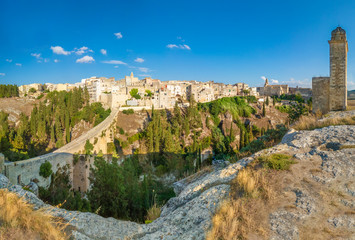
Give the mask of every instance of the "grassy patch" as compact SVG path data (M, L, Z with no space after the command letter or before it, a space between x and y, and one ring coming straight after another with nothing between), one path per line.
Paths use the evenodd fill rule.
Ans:
M336 118L326 119L322 121L320 121L315 117L317 116L302 116L299 120L293 127L294 129L299 130L312 130L316 129L330 126L343 125L355 125L355 116L351 117L340 118Z
M263 156L259 157L258 160L266 168L277 170L289 170L291 164L297 163L295 161L291 159L291 156L283 154L271 154L273 155Z
M60 223L51 216L40 210L36 211L33 210L32 206L20 199L16 194L8 192L7 190L0 190L0 239L14 240L15 239L25 239L29 240L34 239L51 239L56 240L63 239L67 239L58 226L54 225Z
M155 204L149 209L148 209L146 218L145 223L148 224L152 222L160 216L161 212L161 207L160 207Z
M248 239L251 233L258 239L267 239L268 235L269 217L268 209L276 202L276 190L274 186L280 187L280 184L275 185L274 172L267 169L287 170L293 162L291 156L282 154L274 154L269 156L261 157L253 164L251 164L246 168L240 171L235 179L231 183L230 198L223 202L212 219L212 229L206 235L206 240L223 239ZM260 165L266 167L260 169Z

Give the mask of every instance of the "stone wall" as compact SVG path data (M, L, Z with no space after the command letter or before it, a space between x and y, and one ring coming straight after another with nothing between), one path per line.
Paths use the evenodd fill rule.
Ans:
M315 113L319 111L323 113L323 114L328 112L329 110L329 88L330 78L328 77L314 77L312 78L312 82L313 106L313 112Z
M12 184L27 185L32 181L36 179L38 180L38 185L44 187L48 187L50 183L50 178L44 178L39 175L40 166L47 161L51 163L53 172L57 171L59 167L62 167L68 164L72 167L73 159L73 155L69 153L51 153L44 155L30 159L21 161L13 162L5 162L4 165L5 168L4 173L9 179ZM69 177L72 179L72 176Z

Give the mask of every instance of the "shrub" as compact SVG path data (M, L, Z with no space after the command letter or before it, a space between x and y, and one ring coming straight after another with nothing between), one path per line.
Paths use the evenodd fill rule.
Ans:
M43 98L44 94L42 92L37 98L38 100L42 98Z
M92 154L91 153L91 152L94 148L93 144L91 144L89 140L87 140L85 146L84 145L85 150L85 154L88 155Z
M48 178L53 172L51 168L52 168L52 166L50 162L46 161L46 162L41 164L40 168L39 175L45 178Z
M297 163L295 161L291 159L291 156L283 154L271 154L273 155L266 156L262 156L258 158L258 161L262 163L265 168L268 168L276 170L289 170L291 164Z
M122 113L128 115L134 114L134 110L132 109L126 109L128 110L123 110Z
M155 204L153 205L148 209L145 223L147 224L150 223L159 217L160 217L161 211L161 207L160 207Z

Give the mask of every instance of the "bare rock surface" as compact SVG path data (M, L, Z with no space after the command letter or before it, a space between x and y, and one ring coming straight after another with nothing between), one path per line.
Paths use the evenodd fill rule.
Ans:
M260 155L276 153L286 153L291 155L296 159L295 170L290 173L296 180L284 187L283 191L292 197L288 201L288 207L280 206L270 211L269 218L270 239L307 239L307 232L312 232L314 227L318 227L321 234L332 233L334 238L320 238L324 239L355 239L355 126L332 126L310 131L300 131L290 130L284 137L281 143L271 148L259 152L236 163L229 165L223 169L217 168L193 176L175 183L176 197L169 200L163 208L161 216L151 224L141 224L109 218L104 218L93 213L84 213L56 208L44 203L34 194L24 190L19 186L11 186L6 177L0 174L0 187L8 189L23 197L37 208L46 208L52 215L60 217L67 221L72 228L72 238L81 240L102 239L204 239L206 231L211 227L211 220L218 207L228 195L230 190L229 182L235 178L240 170Z

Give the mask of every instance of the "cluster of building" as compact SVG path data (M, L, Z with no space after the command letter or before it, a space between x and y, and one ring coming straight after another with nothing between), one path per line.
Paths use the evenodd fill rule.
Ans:
M26 95L32 87L39 92L46 90L51 91L69 91L74 88L87 88L89 93L91 102L101 102L105 108L114 108L121 106L134 107L132 106L163 108L172 108L176 102L183 104L192 98L198 102L207 102L224 97L243 96L247 95L260 96L270 96L286 94L300 94L307 99L312 96L312 90L309 88L293 88L286 85L269 85L268 79L266 79L264 87L250 87L244 83L229 84L217 83L213 81L204 82L192 81L179 81L175 80L162 82L158 79L147 78L139 79L132 74L120 80L115 80L115 78L97 77L86 78L75 84L53 84L49 83L43 84L34 84L19 86L20 95Z
M300 94L304 99L308 99L313 96L312 95L312 89L310 88L293 87L289 87L289 86L285 84L281 85L270 85L267 78L265 82L264 87L257 87L257 91L260 96L277 96L293 94Z
M45 90L52 91L69 91L76 87L87 88L89 93L91 102L101 102L104 107L114 108L120 106L143 106L159 108L170 108L174 106L176 102L181 103L189 101L192 97L198 102L208 102L219 98L250 94L257 95L256 88L250 88L246 83L238 83L233 85L220 83L216 83L212 81L207 82L189 81L179 81L175 80L162 82L158 79L147 78L139 79L132 74L120 80L115 80L115 78L98 77L94 77L83 79L79 82L74 84L50 84L52 83L23 85L19 87L20 95L26 95L33 87L38 93ZM133 96L130 92L138 92Z

